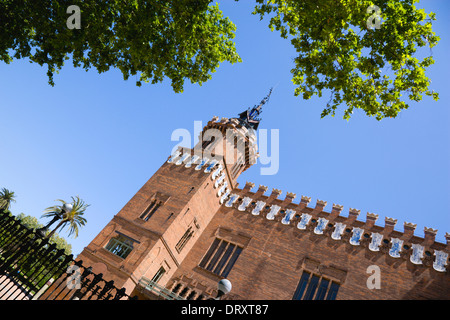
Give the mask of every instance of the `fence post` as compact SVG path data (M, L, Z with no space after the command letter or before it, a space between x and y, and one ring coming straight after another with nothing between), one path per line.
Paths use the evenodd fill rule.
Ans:
M40 296L53 284L54 280L52 277L49 281L47 281L45 285L33 296L32 300L39 300Z

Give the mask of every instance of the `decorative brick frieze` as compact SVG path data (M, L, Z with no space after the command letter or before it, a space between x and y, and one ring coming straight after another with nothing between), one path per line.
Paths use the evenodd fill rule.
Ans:
M437 230L430 228L424 230L425 236L421 243L417 243L418 239L414 234L415 224L404 222L404 233L393 231L398 219L386 217L384 227L374 226L380 215L368 212L366 216L366 222L357 221L360 211L350 207L348 218L340 217L343 206L334 204L329 214L322 210L328 202L318 199L314 208L306 207L311 201L310 197L302 196L299 204L291 203L296 194L288 193L285 199L277 199L282 190L274 189L269 197L263 195L269 187L260 185L256 193L248 191L255 185L247 183L243 190L235 189L233 198L228 200L239 211L253 215L263 217L267 220L307 232L328 237L336 241L344 241L353 246L361 246L372 252L379 252L396 259L406 259L417 265L433 266L434 270L441 272L446 271L450 242L450 234L445 234L448 243L445 247L441 244L436 245L442 250L434 250L430 248L434 245ZM417 242L413 244L409 240L413 238ZM240 196L241 202L235 202ZM307 212L301 211L307 208Z
M328 202L302 195L295 204L296 194L287 191L283 197L281 189L273 188L268 193L268 187L247 181L241 190L236 180L240 174L252 165L258 156L255 134L236 119L214 117L203 129L215 129L225 135L230 128L234 135L232 143L226 139L200 141L194 149L177 148L154 175L110 222L79 256L108 273L108 277L131 293L142 279L153 279L171 297L170 291L184 299L192 300L213 298L217 293L217 281L225 277L233 283L233 291L226 295L226 299L291 299L304 272L311 273L322 292L326 283L340 286L337 299L371 299L448 298L449 287L448 279L450 247L450 234L446 233L447 244L436 242L437 229L425 228L423 237L415 236L416 224L404 223L402 232L393 229L398 220L386 217L383 226L375 225L379 215L368 212L363 222L358 219L362 210L349 208L347 217L341 215L344 206L333 203L331 212L325 211ZM105 246L117 235L131 239L133 248L126 258L121 257ZM380 266L383 290L372 290L367 287L368 267ZM231 164L225 161L225 156L212 147L216 144L233 145L236 137L238 157ZM238 147L245 147L245 152L240 151ZM150 208L152 213L143 215Z

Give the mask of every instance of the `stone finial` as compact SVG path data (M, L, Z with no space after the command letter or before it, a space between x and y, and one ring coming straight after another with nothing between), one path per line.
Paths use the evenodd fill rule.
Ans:
M295 199L296 195L296 194L288 192L287 192L286 196L281 205L282 207L286 207L289 204Z
M313 211L314 213L312 214L316 214L322 212L324 208L327 204L327 202L322 200L317 199L315 207Z
M374 213L367 212L366 218L370 220L376 221L378 219L379 215Z
M255 185L254 183L250 182L246 182L245 186L243 190L248 191L250 191Z
M296 195L295 193L287 192L286 197L291 197L289 198L295 199Z
M386 217L385 220L385 225L384 232L383 232L386 236L390 234L393 231L395 226L397 222L397 219L389 218L391 217Z
M334 202L332 208L330 215L330 219L333 219L340 215L341 212L343 208L343 205L334 204Z
M213 116L212 120L210 121L216 122L220 119L219 118L218 116Z
M236 125L240 124L239 123L239 120L238 120L235 118L231 118L230 121L231 122ZM241 127L240 130L243 131L242 129L246 129L245 127Z
M450 253L450 233L446 232L445 235L446 242L446 246L445 251L449 253Z
M411 238L414 234L414 232L417 226L417 224L410 223L408 222L404 222L404 233L403 238L407 239Z
M385 220L385 225L391 226L395 226L397 222L397 219L392 218L388 217L386 217Z
M302 194L301 199L301 203L305 204L305 206L309 204L311 200L311 197L303 196Z
M353 223L357 218L360 213L360 211L359 209L349 208L348 223L349 224Z
M430 234L430 235L434 235L434 236L436 235L438 230L436 229L425 227L424 226L424 231L425 235Z
M429 246L434 243L436 235L438 230L436 229L424 227L424 240L422 244L424 246Z
M278 197L282 192L281 190L274 188L273 188L268 200L269 202L274 199L277 199Z
M321 200L318 199L316 202L316 207L318 207L318 206L323 208L324 207L327 205L327 201Z
M282 192L282 190L274 188L272 190L272 194L275 194L280 195Z
M267 191L268 187L263 185L259 185L257 192L255 194L255 198L257 198L262 195Z
M368 229L372 228L379 216L377 214L373 213L367 212L366 217L366 228Z
M246 185L246 186L249 185L251 189L252 188L255 186L255 183L251 182L248 182L247 180Z
M268 187L263 185L259 185L258 191L263 190L261 191L266 192L268 189Z
M417 225L417 224L406 222L404 222L404 228L407 229L416 229Z

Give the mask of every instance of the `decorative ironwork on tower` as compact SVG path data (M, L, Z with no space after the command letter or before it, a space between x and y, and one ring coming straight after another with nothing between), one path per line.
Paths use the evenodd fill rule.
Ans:
M261 120L262 119L258 117L262 112L262 106L266 104L269 101L273 88L271 88L267 96L262 100L258 106L255 105L252 109L248 108L249 109L239 114L239 118L242 124L246 126L247 128L251 128L255 130L257 130L258 127Z

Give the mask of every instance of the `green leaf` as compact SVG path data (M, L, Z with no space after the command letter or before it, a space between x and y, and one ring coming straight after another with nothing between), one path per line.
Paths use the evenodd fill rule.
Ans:
M343 119L350 119L354 109L359 109L378 120L388 117L396 117L400 111L409 108L407 100L420 101L423 94L430 95L437 101L438 95L429 89L430 80L425 76L425 69L435 62L431 56L419 60L416 56L416 48L426 46L432 48L438 43L439 39L432 30L432 22L435 18L435 13L426 14L424 10L415 8L413 0L380 0L375 3L380 9L381 24L379 29L368 30L367 22L372 13L367 13L367 9L374 2L359 0L323 0L319 1L311 0L256 0L257 4L253 13L262 17L270 15L269 28L279 30L281 37L285 38L289 29L290 40L299 55L294 59L295 65L291 71L295 87L295 95L309 100L314 94L320 97L324 94L323 89L327 89L332 96L320 116L335 115L335 110L340 106L344 107Z

